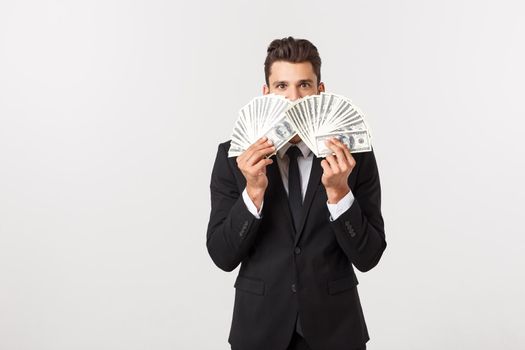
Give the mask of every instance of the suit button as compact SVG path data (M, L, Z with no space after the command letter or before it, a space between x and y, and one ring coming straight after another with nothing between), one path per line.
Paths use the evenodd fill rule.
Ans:
M295 254L298 255L302 252L301 251L300 247L296 247L294 250Z
M239 236L242 238L244 238L245 235L247 230L248 224L249 224L248 221L245 221L243 224L243 225L240 232L239 231Z
M295 293L297 292L296 285L297 284L292 284L291 287L292 292Z
M346 221L345 224L347 230L351 237L355 237L356 235L356 234L354 230L349 221Z

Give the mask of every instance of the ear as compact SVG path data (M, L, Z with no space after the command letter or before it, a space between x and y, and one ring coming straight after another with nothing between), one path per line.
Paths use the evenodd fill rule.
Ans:
M323 82L321 82L320 84L319 82L318 91L321 92L325 92L325 86Z
M263 95L266 95L270 93L270 90L266 84L264 84L263 87Z

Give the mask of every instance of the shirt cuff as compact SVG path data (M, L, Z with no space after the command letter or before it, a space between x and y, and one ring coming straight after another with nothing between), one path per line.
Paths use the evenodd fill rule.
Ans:
M334 204L330 204L327 200L327 206L330 213L330 221L335 221L342 214L350 208L354 201L354 197L352 192L350 190L349 193L343 197L340 201Z
M261 219L261 212L263 207L264 201L261 204L261 208L258 212L255 205L247 193L246 187L242 193L243 200L247 208L257 219Z

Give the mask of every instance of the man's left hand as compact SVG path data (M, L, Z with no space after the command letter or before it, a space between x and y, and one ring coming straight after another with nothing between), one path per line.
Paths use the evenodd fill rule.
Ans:
M351 191L348 184L348 177L355 166L356 163L347 146L337 139L333 138L326 141L326 145L335 153L326 157L321 163L323 170L323 174L321 180L325 187L328 199L328 203L333 204L337 203L346 195Z

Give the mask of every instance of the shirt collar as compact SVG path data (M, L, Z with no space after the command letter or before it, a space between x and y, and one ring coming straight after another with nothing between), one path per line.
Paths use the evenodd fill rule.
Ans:
M306 158L310 155L311 151L305 143L301 140L301 141L295 144L289 142L277 151L277 155L282 159L286 153L288 149L292 146L297 146L300 150L304 158Z

